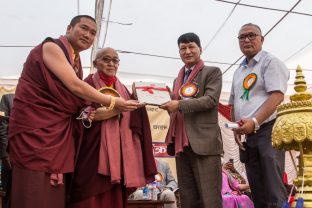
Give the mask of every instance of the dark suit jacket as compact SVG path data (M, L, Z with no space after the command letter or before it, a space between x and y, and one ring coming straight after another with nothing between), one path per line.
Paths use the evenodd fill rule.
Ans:
M13 102L14 94L6 94L2 96L0 104L0 111L4 112L5 117L0 120L0 158L4 158L8 156L7 151L8 140L7 136L8 128L8 118L10 115L11 110L13 105Z
M220 68L214 67L205 66L192 81L195 82L199 85L199 92L196 97L192 99L182 100L179 101L179 106L180 110L184 113L185 124L188 138L193 151L197 154L202 155L216 155L221 154L223 150L221 137L220 128L218 124L218 106L222 85L222 74Z

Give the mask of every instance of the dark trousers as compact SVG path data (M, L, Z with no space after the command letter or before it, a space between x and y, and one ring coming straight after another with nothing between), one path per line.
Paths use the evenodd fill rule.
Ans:
M220 155L198 155L194 153L190 147L185 148L181 155L176 157L177 174L179 186L179 190L181 203L181 208L222 208L222 200L221 191L222 183L221 164L221 160Z
M9 208L10 206L10 195L11 191L12 175L12 170L7 168L3 166L1 172L1 178L2 182L3 190L5 193L4 199L3 199L2 203L2 207L5 208Z
M282 206L283 202L287 200L287 195L285 187L283 183L283 176L285 156L284 151L278 150L273 149L272 144L271 138L272 128L274 124L274 121L263 125L255 134L251 134L247 135L247 144L248 160L246 164L247 177L250 185L252 197L255 207L256 208L279 208Z

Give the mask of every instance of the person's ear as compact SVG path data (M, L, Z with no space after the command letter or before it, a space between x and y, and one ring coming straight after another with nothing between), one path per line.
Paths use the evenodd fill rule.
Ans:
M68 34L72 28L72 26L70 25L68 25L66 30L66 34Z
M97 61L95 60L93 61L93 65L96 69L97 65L96 67L97 64Z
M261 36L261 41L263 44L264 40L264 36Z

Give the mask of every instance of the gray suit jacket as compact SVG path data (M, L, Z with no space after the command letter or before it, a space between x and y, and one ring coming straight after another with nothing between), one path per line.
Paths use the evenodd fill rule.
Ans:
M163 181L161 183L162 187L165 188L171 188L174 192L178 187L174 177L173 176L168 163L164 161L158 160L157 161L157 170L161 173L163 177Z
M5 118L1 119L0 122L0 158L4 158L8 156L7 151L8 140L7 136L8 130L8 118L10 115L11 110L13 105L13 102L14 94L6 94L2 96L0 104L0 111L4 112L5 116Z
M222 85L222 74L220 68L214 67L205 66L192 81L195 82L199 85L199 92L195 98L184 100L179 100L179 108L184 114L186 129L188 138L193 151L197 154L202 155L216 155L221 154L223 150L221 137L220 128L218 124L218 106Z

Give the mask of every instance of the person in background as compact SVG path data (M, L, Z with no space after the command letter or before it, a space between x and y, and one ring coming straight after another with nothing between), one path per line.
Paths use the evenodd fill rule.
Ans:
M90 128L85 129L80 149L70 190L70 208L84 208L88 207L97 208L109 207L120 208L127 206L127 195L130 189L144 186L148 181L152 181L157 172L152 151L152 141L148 118L144 107L132 112L122 112L117 109L108 109L92 102L91 106L96 110L95 116ZM116 75L119 65L119 57L116 51L112 48L104 48L98 50L93 64L97 71L96 73L87 77L85 81L97 90L109 90L119 96L126 100L130 99L131 95L127 89L120 81Z
M245 56L245 58L234 73L230 98L229 102L232 107L233 116L232 121L241 123L240 127L234 129L234 136L236 141L240 148L246 150L248 156L245 162L248 181L250 186L253 201L256 208L280 208L287 197L286 191L282 178L285 155L283 151L273 149L271 135L276 116L276 107L283 101L285 93L287 89L287 82L289 78L289 72L285 65L278 59L271 54L263 50L262 47L264 40L260 27L251 23L242 26L239 31L238 36L239 45L242 52ZM245 135L246 141L246 148L241 144L241 135Z
M241 184L247 184L247 182L245 178L236 170L234 166L234 162L233 159L231 159L223 165L223 168L227 170L228 170L228 171L234 179L235 179Z
M9 156L7 151L8 143L8 131L9 119L11 112L11 111L13 104L14 94L6 94L2 96L0 104L0 111L3 112L3 116L0 121L0 155L2 163L1 175L1 179L3 188L3 190L5 193L4 199L2 201L2 207L5 208L9 208L10 206L10 195L12 179L12 168Z
M254 208L253 202L251 200L248 196L244 194L244 190L245 191L249 189L249 185L247 184L243 184L239 183L239 181L232 177L232 176L229 170L225 169L225 165L222 167L224 167L222 171L222 193L223 207L226 208Z
M180 56L185 65L180 70L173 87L172 100L159 107L168 111L170 115L170 124L166 139L168 154L176 156L176 161L177 173L181 203L183 208L208 208L212 207L217 208L222 208L221 188L222 184L221 161L221 154L223 150L221 138L220 128L218 124L218 106L222 85L222 74L219 68L205 65L201 57L202 50L199 37L193 33L188 33L181 35L178 39L178 44Z
M9 141L9 155L12 165L12 183L11 208L65 208L65 189L63 177L65 173L73 172L74 168L75 144L79 137L80 123L76 120L77 114L87 100L103 104L110 109L115 109L119 111L125 111L137 109L139 103L132 101L126 101L121 98L116 98L102 94L82 80L82 68L79 53L87 49L92 45L97 32L95 19L86 15L80 15L73 18L67 28L65 36L56 39L48 38L31 50L27 58L16 89L14 103L10 116ZM90 120L94 116L94 112L90 111L86 115Z
M168 163L165 161L155 159L155 161L157 168L158 173L155 177L156 180L160 182L160 187L157 187L158 198L161 200L166 201L172 201L175 203L171 204L166 204L165 203L164 208L177 208L176 201L175 191L178 189L178 186L175 179L172 174L171 170ZM143 198L143 187L138 189L133 193L133 199L136 200L142 200Z

